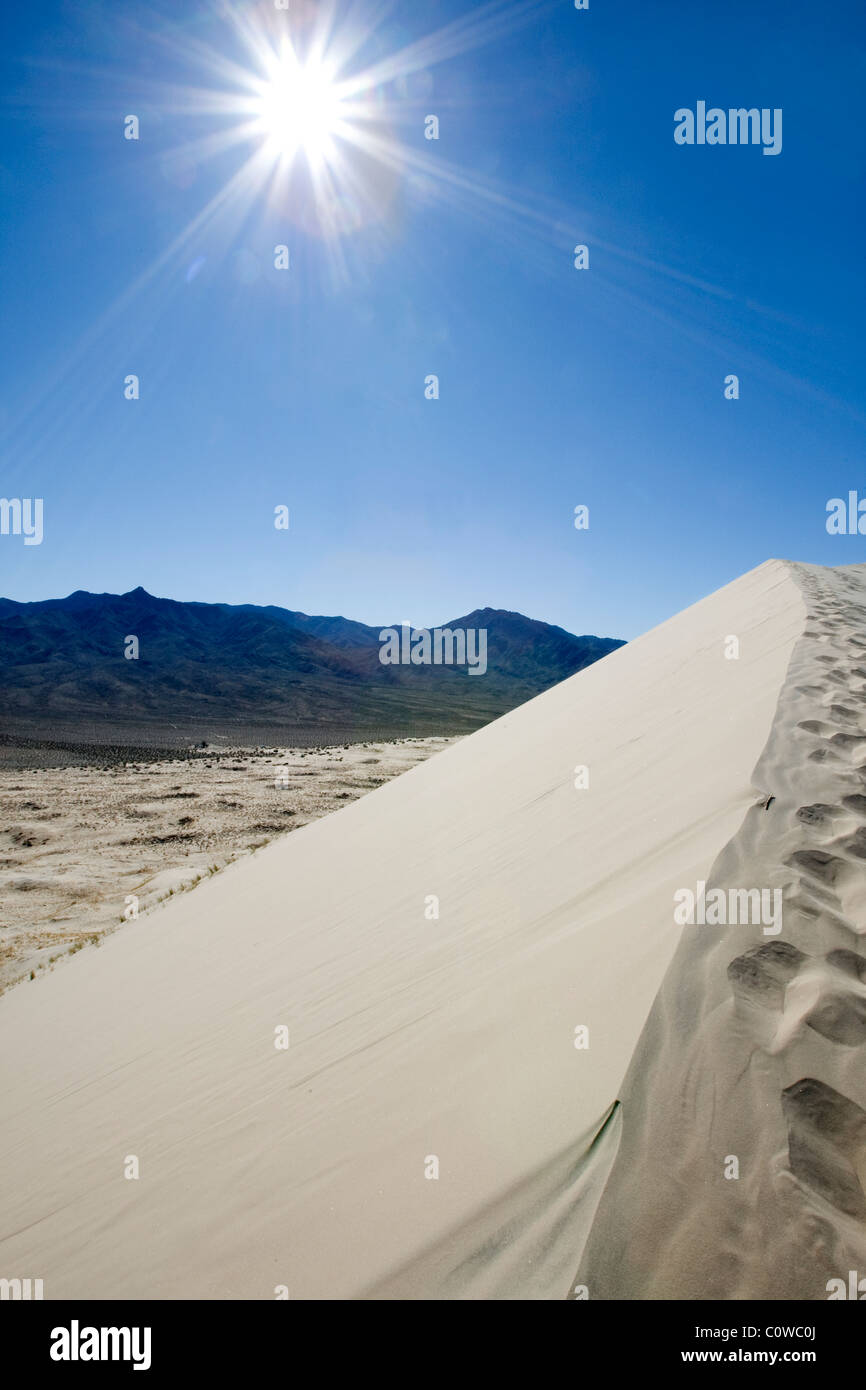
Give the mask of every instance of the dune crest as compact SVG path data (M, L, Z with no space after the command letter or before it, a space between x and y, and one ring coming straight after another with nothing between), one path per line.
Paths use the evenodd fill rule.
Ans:
M862 699L866 678L866 566L828 569L796 564L791 569L804 594L809 619L793 655L766 747L754 774L770 803L753 807L712 868L707 887L772 883L783 887L783 930L762 943L752 927L686 927L629 1069L622 1093L622 1141L576 1276L599 1299L827 1299L831 1280L866 1271L866 1092L862 1048L866 1040L866 722Z

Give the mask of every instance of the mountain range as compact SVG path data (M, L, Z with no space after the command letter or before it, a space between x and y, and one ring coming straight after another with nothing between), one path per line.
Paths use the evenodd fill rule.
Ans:
M121 595L75 592L64 598L25 603L0 598L0 714L8 732L103 737L170 744L211 737L309 743L359 738L462 733L474 730L624 644L616 639L574 635L561 628L502 610L483 608L443 625L452 629L487 629L487 671L473 677L465 666L383 665L379 658L381 629L340 617L313 616L279 607L178 601L155 597L141 587ZM138 659L125 658L128 637L138 637Z

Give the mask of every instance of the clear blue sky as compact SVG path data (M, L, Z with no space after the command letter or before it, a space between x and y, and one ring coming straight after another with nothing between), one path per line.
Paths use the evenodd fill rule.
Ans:
M137 587L177 599L269 603L377 623L405 619L430 626L484 605L514 609L576 631L632 637L772 555L830 564L866 562L866 538L826 535L825 501L866 485L863 384L866 19L856 0L733 0L726 7L618 0L482 6L459 0L336 3L337 27L380 15L343 77L383 60L385 79L367 94L405 158L386 175L346 141L334 187L352 222L337 245L309 214L302 165L272 198L264 187L195 222L255 150L252 142L208 152L208 140L238 124L236 112L199 108L192 90L237 90L205 58L206 49L249 68L251 56L219 7L188 0L80 0L5 8L0 27L0 195L3 205L0 413L1 495L45 498L44 543L0 535L0 594L21 600ZM753 147L677 147L673 139L675 109L708 105L783 108L783 153L774 158ZM242 7L251 24L286 24L270 1ZM301 43L306 5L293 0L288 23ZM123 140L123 116L140 115L140 140ZM573 269L572 247L590 245L590 270ZM291 270L274 270L273 247L290 245ZM590 505L590 531L573 529L573 507ZM141 400L124 400L123 378L140 375ZM290 506L290 531L273 529L273 507ZM725 374L739 374L740 400L723 399ZM424 140L424 116L439 115L440 140ZM439 374L440 400L424 400L426 374Z

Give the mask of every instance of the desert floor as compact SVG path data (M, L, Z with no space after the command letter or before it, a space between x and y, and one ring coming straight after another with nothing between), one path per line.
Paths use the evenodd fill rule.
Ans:
M0 773L0 991L20 979L54 967L64 956L100 942L102 935L276 838L351 802L456 741L448 738L408 739L315 748L205 748L154 761L124 762L101 753L97 765L44 765L67 758L39 751L3 748Z

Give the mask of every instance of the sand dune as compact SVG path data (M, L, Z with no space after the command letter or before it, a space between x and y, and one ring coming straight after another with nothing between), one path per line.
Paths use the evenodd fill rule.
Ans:
M283 1284L293 1298L567 1298L578 1271L592 1297L735 1295L760 1283L767 1230L776 1260L804 1241L808 1252L858 1221L862 1087L853 1083L864 991L852 922L862 899L858 714L860 575L770 562L351 806L275 842L42 979L16 986L1 1001L0 1274L43 1278L46 1297L269 1298ZM785 887L784 932L678 926L671 906L678 888L713 881ZM794 1206L795 1233L749 1228L747 1217L762 1200ZM722 1159L739 1152L743 1176L719 1189ZM817 1281L801 1271L786 1288L761 1286L768 1298ZM575 766L589 767L589 788L575 787ZM289 1049L274 1046L279 1027L289 1028ZM589 1048L575 1047L577 1028L588 1028ZM134 1155L140 1176L124 1177Z
M687 927L634 1058L623 1090L623 1140L581 1266L579 1278L597 1298L827 1299L828 1281L866 1270L866 1094L862 1047L866 1039L866 796L866 737L862 697L866 684L866 566L834 570L795 565L809 614L754 778L774 798L767 807L753 807L708 874L708 891L717 886L779 884L783 892L783 930L760 943L753 927Z

